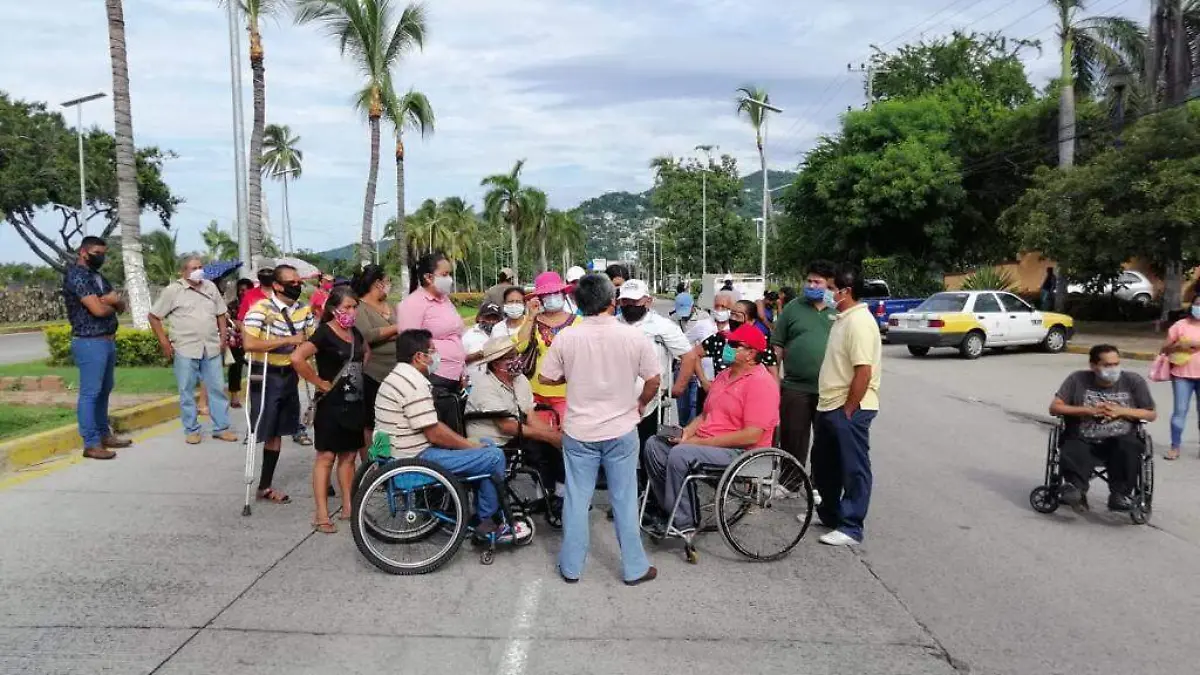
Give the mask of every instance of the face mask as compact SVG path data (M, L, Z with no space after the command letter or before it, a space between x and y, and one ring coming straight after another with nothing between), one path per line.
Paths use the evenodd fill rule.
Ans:
M1113 366L1102 368L1097 372L1098 377L1103 381L1109 384L1115 384L1119 379L1122 373L1121 366Z
M713 315L714 319L719 323L725 323L729 321L730 315L730 310L721 309L723 310L714 310Z
M356 320L356 310L339 310L335 312L335 319L339 326L347 329L353 326Z
M106 254L102 253L92 253L87 256L88 267L94 271L99 269L104 265L106 258Z
M731 332L736 330L743 325L743 322L737 321L731 319L728 323Z
M520 303L509 303L504 305L503 311L506 316L511 319L516 319L522 317L525 312L525 306Z
M478 326L485 334L490 335L496 323L490 322L483 322L478 324Z
M522 374L522 366L519 359L512 359L503 364L502 367L509 375L514 377L518 375Z
M432 375L436 373L440 367L441 361L440 353L434 352L430 357L428 368L428 374Z
M281 293L284 297L293 302L299 299L303 291L301 284L290 284L288 285L283 285Z
M203 281L205 277L204 272L202 268L199 268L192 271L187 277L189 281L196 283Z
M1200 305L1193 305L1190 310L1192 317L1196 319L1200 319Z
M824 292L824 304L836 307L837 301L834 292L827 288Z
M433 284L437 291L442 295L446 295L452 292L454 288L454 282L452 276L443 276L439 277L434 277Z
M561 294L552 294L544 297L543 296L542 303L545 309L551 312L557 312L562 310L565 304L565 297Z
M826 290L819 287L806 286L804 290L804 296L806 300L811 303L826 302Z
M640 321L647 315L649 308L647 307L634 305L636 306L626 306L622 308L622 316L627 322L632 324Z
M722 350L722 362L727 365L731 365L735 362L737 351L735 348L727 343Z

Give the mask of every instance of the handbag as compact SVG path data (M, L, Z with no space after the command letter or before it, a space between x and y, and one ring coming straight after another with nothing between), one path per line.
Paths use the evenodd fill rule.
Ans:
M1169 359L1166 354L1160 354L1154 359L1149 372L1149 380L1156 382L1163 382L1171 380L1170 370L1171 366Z
M538 355L537 338L540 334L542 342L549 348L555 336L563 329L575 323L576 315L571 314L560 326L550 327L534 319L534 333L531 333L528 347L521 354L519 358L523 374L528 378L533 378L536 371Z

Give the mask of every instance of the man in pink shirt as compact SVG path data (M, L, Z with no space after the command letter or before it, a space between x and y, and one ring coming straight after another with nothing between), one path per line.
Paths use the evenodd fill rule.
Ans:
M653 346L639 329L619 322L615 317L615 287L604 274L588 274L579 281L574 298L584 318L581 322L560 332L543 358L539 377L545 385L566 384L567 415L564 421L563 445L566 473L566 493L563 511L563 541L558 563L560 576L569 583L577 582L584 569L589 543L589 511L600 465L605 471L616 533L622 556L622 576L628 586L655 579L658 570L649 564L640 535L637 504L638 438L636 430L642 411L657 393L662 371ZM640 395L634 395L639 376L644 382Z
M645 446L646 466L650 485L665 517L656 526L665 533L666 518L673 509L692 462L727 466L737 455L746 450L771 446L775 429L779 422L780 389L775 378L757 359L760 353L767 349L767 341L762 332L749 323L727 334L722 358L728 366L711 383L702 412L683 431L679 439L667 440L659 436L650 437ZM692 533L696 525L691 500L685 497L674 511L673 529L684 535Z

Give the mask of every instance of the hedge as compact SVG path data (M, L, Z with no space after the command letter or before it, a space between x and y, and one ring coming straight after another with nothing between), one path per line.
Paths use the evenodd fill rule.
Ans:
M165 366L169 365L162 353L158 340L151 330L143 331L130 328L119 328L116 337L117 366ZM48 364L61 366L74 364L70 348L71 340L71 330L69 326L53 326L43 329L50 355Z
M460 293L451 293L450 298L454 306L469 307L478 307L483 303L484 294L476 292L462 292Z

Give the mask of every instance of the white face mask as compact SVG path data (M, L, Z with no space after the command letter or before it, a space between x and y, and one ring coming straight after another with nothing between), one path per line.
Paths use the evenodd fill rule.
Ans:
M563 294L555 294L547 295L542 299L542 303L545 309L552 312L561 311L566 303Z
M504 305L503 311L508 318L513 319L519 318L523 316L525 312L525 306L520 303L509 303Z
M713 315L714 319L719 323L727 323L730 318L731 311L727 309L721 309L719 310L714 310Z
M199 282L203 281L205 277L204 273L203 268L198 268L191 272L188 276L188 280L192 282Z
M451 293L454 288L454 279L450 276L435 276L432 283L439 293L446 295Z

